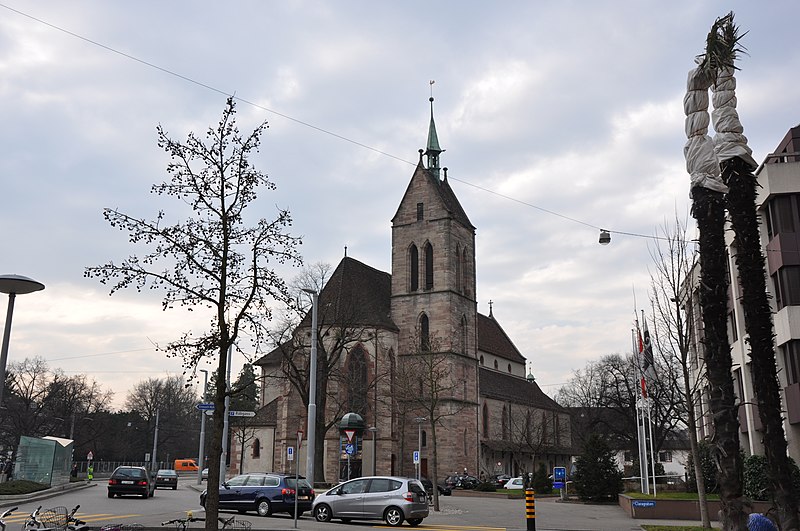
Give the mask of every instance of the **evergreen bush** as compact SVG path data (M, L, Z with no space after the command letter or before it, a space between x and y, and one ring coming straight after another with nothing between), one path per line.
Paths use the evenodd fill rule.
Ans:
M552 479L550 479L543 463L540 463L539 467L533 475L532 482L532 488L536 494L551 494L553 490L553 484Z
M573 477L573 483L578 496L581 500L596 501L616 500L618 493L623 490L622 474L617 465L614 454L603 439L596 434L592 434L585 441L581 456L576 461L576 468Z

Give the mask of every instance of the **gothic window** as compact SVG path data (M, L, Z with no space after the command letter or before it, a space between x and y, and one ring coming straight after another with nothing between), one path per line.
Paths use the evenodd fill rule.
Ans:
M494 360L494 369L496 369L497 370L499 366L497 360Z
M260 458L260 443L259 439L255 439L253 442L251 447L252 451L252 458Z
M421 445L423 448L427 447L427 434L426 430L422 430L421 433Z
M481 355L479 360L480 364L480 365L484 365L484 357L485 356Z
M489 427L488 408L485 402L482 409L482 427L483 437L488 440L489 437Z
M469 295L468 290L468 281L467 283L468 273L467 250L465 246L462 252L461 262L461 274L462 278L461 282L462 286L462 293Z
M508 413L506 407L507 406L503 406L502 412L501 425L502 440L507 440L508 436Z
M356 412L363 416L366 412L367 408L367 365L366 354L364 350L361 346L356 346L347 357L346 366L348 397L347 403L348 411Z
M433 289L434 285L434 275L433 252L433 247L429 242L424 245L425 274L425 290L429 290Z
M422 314L420 318L419 324L420 336L420 350L425 351L430 351L430 339L429 320L426 314Z
M416 245L412 244L409 251L409 262L410 282L409 291L417 291L419 287L419 254Z
M461 265L460 246L457 244L455 254L455 288L458 293L462 293L462 282Z
M422 203L417 203L417 220L419 221L423 220L424 214L424 204Z
M460 324L460 351L465 354L467 353L467 321L466 316L462 316Z

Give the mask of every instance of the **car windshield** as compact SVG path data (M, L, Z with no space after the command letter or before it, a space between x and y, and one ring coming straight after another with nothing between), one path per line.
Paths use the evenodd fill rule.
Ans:
M157 475L166 476L173 476L178 474L173 470L169 469L161 469L163 470L158 470Z
M145 476L145 472L141 469L133 468L129 468L125 469L119 469L115 471L114 476L120 477L141 478Z
M310 483L304 478L300 478L296 481L300 489L310 489L311 487ZM285 479L287 487L294 489L296 489L295 477L287 477Z

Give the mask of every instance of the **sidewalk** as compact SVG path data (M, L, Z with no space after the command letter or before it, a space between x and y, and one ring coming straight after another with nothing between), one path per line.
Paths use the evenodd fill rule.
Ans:
M72 482L29 494L13 495L0 495L0 508L10 507L17 505L21 502L27 502L47 499L58 496L67 492L98 486L98 482L79 481L81 482Z

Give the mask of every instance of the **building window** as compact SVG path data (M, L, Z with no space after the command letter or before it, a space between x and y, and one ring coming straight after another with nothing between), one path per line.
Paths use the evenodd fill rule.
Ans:
M421 444L423 448L427 447L427 434L426 430L422 430L421 433Z
M772 277L775 287L776 299L778 310L786 306L800 305L800 266L794 265L782 266Z
M468 337L467 334L467 320L466 316L462 316L460 324L460 349L462 353L466 354L467 352Z
M508 372L511 373L512 371L512 367L510 363L509 363L507 367Z
M347 392L347 406L349 411L355 412L364 415L367 410L367 365L366 354L364 350L361 346L357 346L349 354L346 362Z
M433 249L431 243L426 243L424 249L425 271L425 290L429 290L433 289L434 285L434 274L433 253Z
M462 283L461 262L461 258L460 247L457 243L455 253L455 286L456 292L461 293L462 291Z
M504 406L502 411L501 426L502 439L507 441L508 435L508 413L506 407Z
M768 203L766 217L769 240L778 234L783 233L796 233L799 225L800 227L797 204L797 194L783 194L774 196Z
M461 283L462 288L461 292L465 294L470 295L467 289L468 285L467 280L467 251L466 247L462 250L461 267L461 274L462 278Z
M417 206L417 220L419 221L423 220L424 214L424 207L423 203L417 203L416 208Z
M426 352L430 350L429 324L429 320L426 314L422 314L420 318L420 350Z
M670 451L660 451L659 454L659 462L665 463L669 463L672 462L672 452Z
M417 246L412 244L409 251L410 290L411 291L417 291L419 288L419 255L418 251Z
M796 340L792 340L781 347L784 357L784 364L787 381L787 385L791 385L800 382L800 341Z
M482 367L484 364L484 357L482 354L479 359L479 362Z
M632 463L633 459L632 458L632 453L633 452L625 450L623 454L623 458L625 463Z
M489 437L489 425L488 408L485 402L482 409L482 427L483 437L488 440Z
M498 366L498 361L496 360L494 360L494 369L498 369L499 365Z
M259 439L255 439L252 444L251 448L252 452L251 454L252 458L260 458L260 443Z

